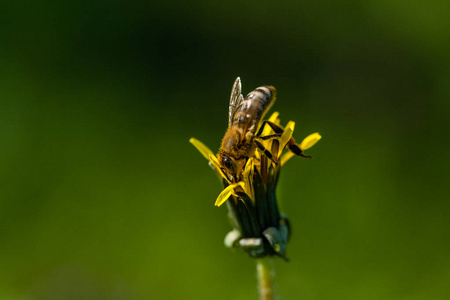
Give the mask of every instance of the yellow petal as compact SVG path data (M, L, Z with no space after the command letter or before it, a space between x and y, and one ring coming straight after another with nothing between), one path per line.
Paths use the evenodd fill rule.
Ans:
M268 121L275 122L276 122L277 119L279 115L279 112L275 112L269 117Z
M271 130L270 126L269 126L266 124L261 134L261 136L266 136L270 134L271 134ZM260 129L259 127L258 130Z
M289 140L291 139L293 132L291 128L292 127L286 127L286 128L280 138L280 150L279 148L278 158L281 154L281 153L284 149Z
M244 178L248 177L250 174L251 169L252 171L253 162L253 158L249 158L246 164L244 171Z
M201 142L198 140L194 138L190 138L189 142L208 160L210 155L213 155L212 151L205 145Z
M245 167L244 174L243 174L245 182L246 183L242 186L246 194L250 196L251 199L252 197L251 184L251 180L253 176L253 167L254 163L253 158L249 158Z
M241 180L240 182L232 184L231 184L224 189L219 195L216 200L215 205L219 207L220 206L232 195L238 196L237 195L234 189L240 186L243 190L245 187L245 186L243 182Z
M291 121L290 120L286 126L286 128L291 128L292 131L294 131L295 126L295 122Z
M321 135L318 133L313 133L308 136L302 141L300 145L300 149L305 150L310 148L316 144L321 138Z
M220 165L220 164L216 156L211 153L210 155L209 153L208 160L210 160L214 166L215 167L219 169L221 168Z
M278 118L279 114L278 112L274 112L269 118L268 121L273 122L271 123L279 124L279 120ZM266 136L271 134L272 132L272 130L270 126L266 125L262 133L261 132L261 136Z
M231 184L222 191L217 198L215 204L215 206L221 206L233 193L234 188L238 185L236 184Z
M256 160L261 160L260 153L259 151L255 151L255 156Z
M210 154L209 157L209 159L212 165L216 170L218 174L220 174L222 178L226 179L226 180L229 184L230 182L228 178L223 172L218 160L216 156L212 154Z

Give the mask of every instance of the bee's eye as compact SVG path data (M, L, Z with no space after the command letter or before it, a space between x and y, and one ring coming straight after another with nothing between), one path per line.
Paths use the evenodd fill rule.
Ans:
M231 160L230 161L229 157L225 156L223 156L222 163L227 169L231 169L232 165Z

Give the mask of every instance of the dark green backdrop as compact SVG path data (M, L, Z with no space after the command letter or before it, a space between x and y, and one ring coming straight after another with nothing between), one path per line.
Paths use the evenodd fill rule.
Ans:
M0 11L0 299L25 300L92 299L257 299L254 262L242 252L231 252L223 246L223 239L229 228L225 207L216 208L213 204L222 187L199 153L187 141L193 135L216 151L227 125L229 95L234 79L240 75L245 93L260 85L271 84L277 87L279 97L274 109L281 113L282 121L296 120L295 138L299 139L318 130L324 138L308 152L314 159L293 159L283 170L278 192L282 210L289 215L294 232L288 248L289 263L277 259L277 291L282 299L443 299L450 294L449 199L450 22L448 2L346 1L260 1L256 3L229 0L220 4L208 1L149 1L2 1Z

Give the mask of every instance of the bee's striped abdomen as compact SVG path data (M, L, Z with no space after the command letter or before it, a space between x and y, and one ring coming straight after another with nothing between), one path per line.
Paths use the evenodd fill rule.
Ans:
M272 86L263 86L257 88L246 96L245 100L250 100L254 99L255 105L254 103L255 106L257 101L261 102L257 106L257 115L254 117L260 120L269 109L276 99L276 91L274 87Z
M248 94L243 101L241 106L235 115L233 122L233 124L238 126L246 131L254 133L256 130L260 121L264 116L274 102L276 98L276 89L272 86L263 86L257 88Z

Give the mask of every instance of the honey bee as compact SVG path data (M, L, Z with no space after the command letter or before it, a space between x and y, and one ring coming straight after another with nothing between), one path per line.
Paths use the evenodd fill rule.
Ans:
M262 86L257 88L251 92L244 98L241 92L241 82L239 76L234 83L230 99L229 112L228 128L223 139L217 156L220 164L224 171L232 180L237 181L242 170L249 157L253 155L258 144L254 142L255 137L261 121L264 116L276 99L276 89L272 86Z
M224 173L228 176L230 180L236 182L240 179L240 175L249 157L252 157L257 147L270 159L276 164L271 152L266 149L257 139L267 140L265 139L280 137L285 130L281 127L269 121L260 122L276 100L276 89L272 86L262 86L257 88L251 92L244 98L241 92L241 82L238 76L232 88L229 107L229 112L228 127L220 147L217 157ZM287 148L296 155L305 157L302 151L293 138L288 141ZM275 133L269 136L261 137L265 124L270 126Z

